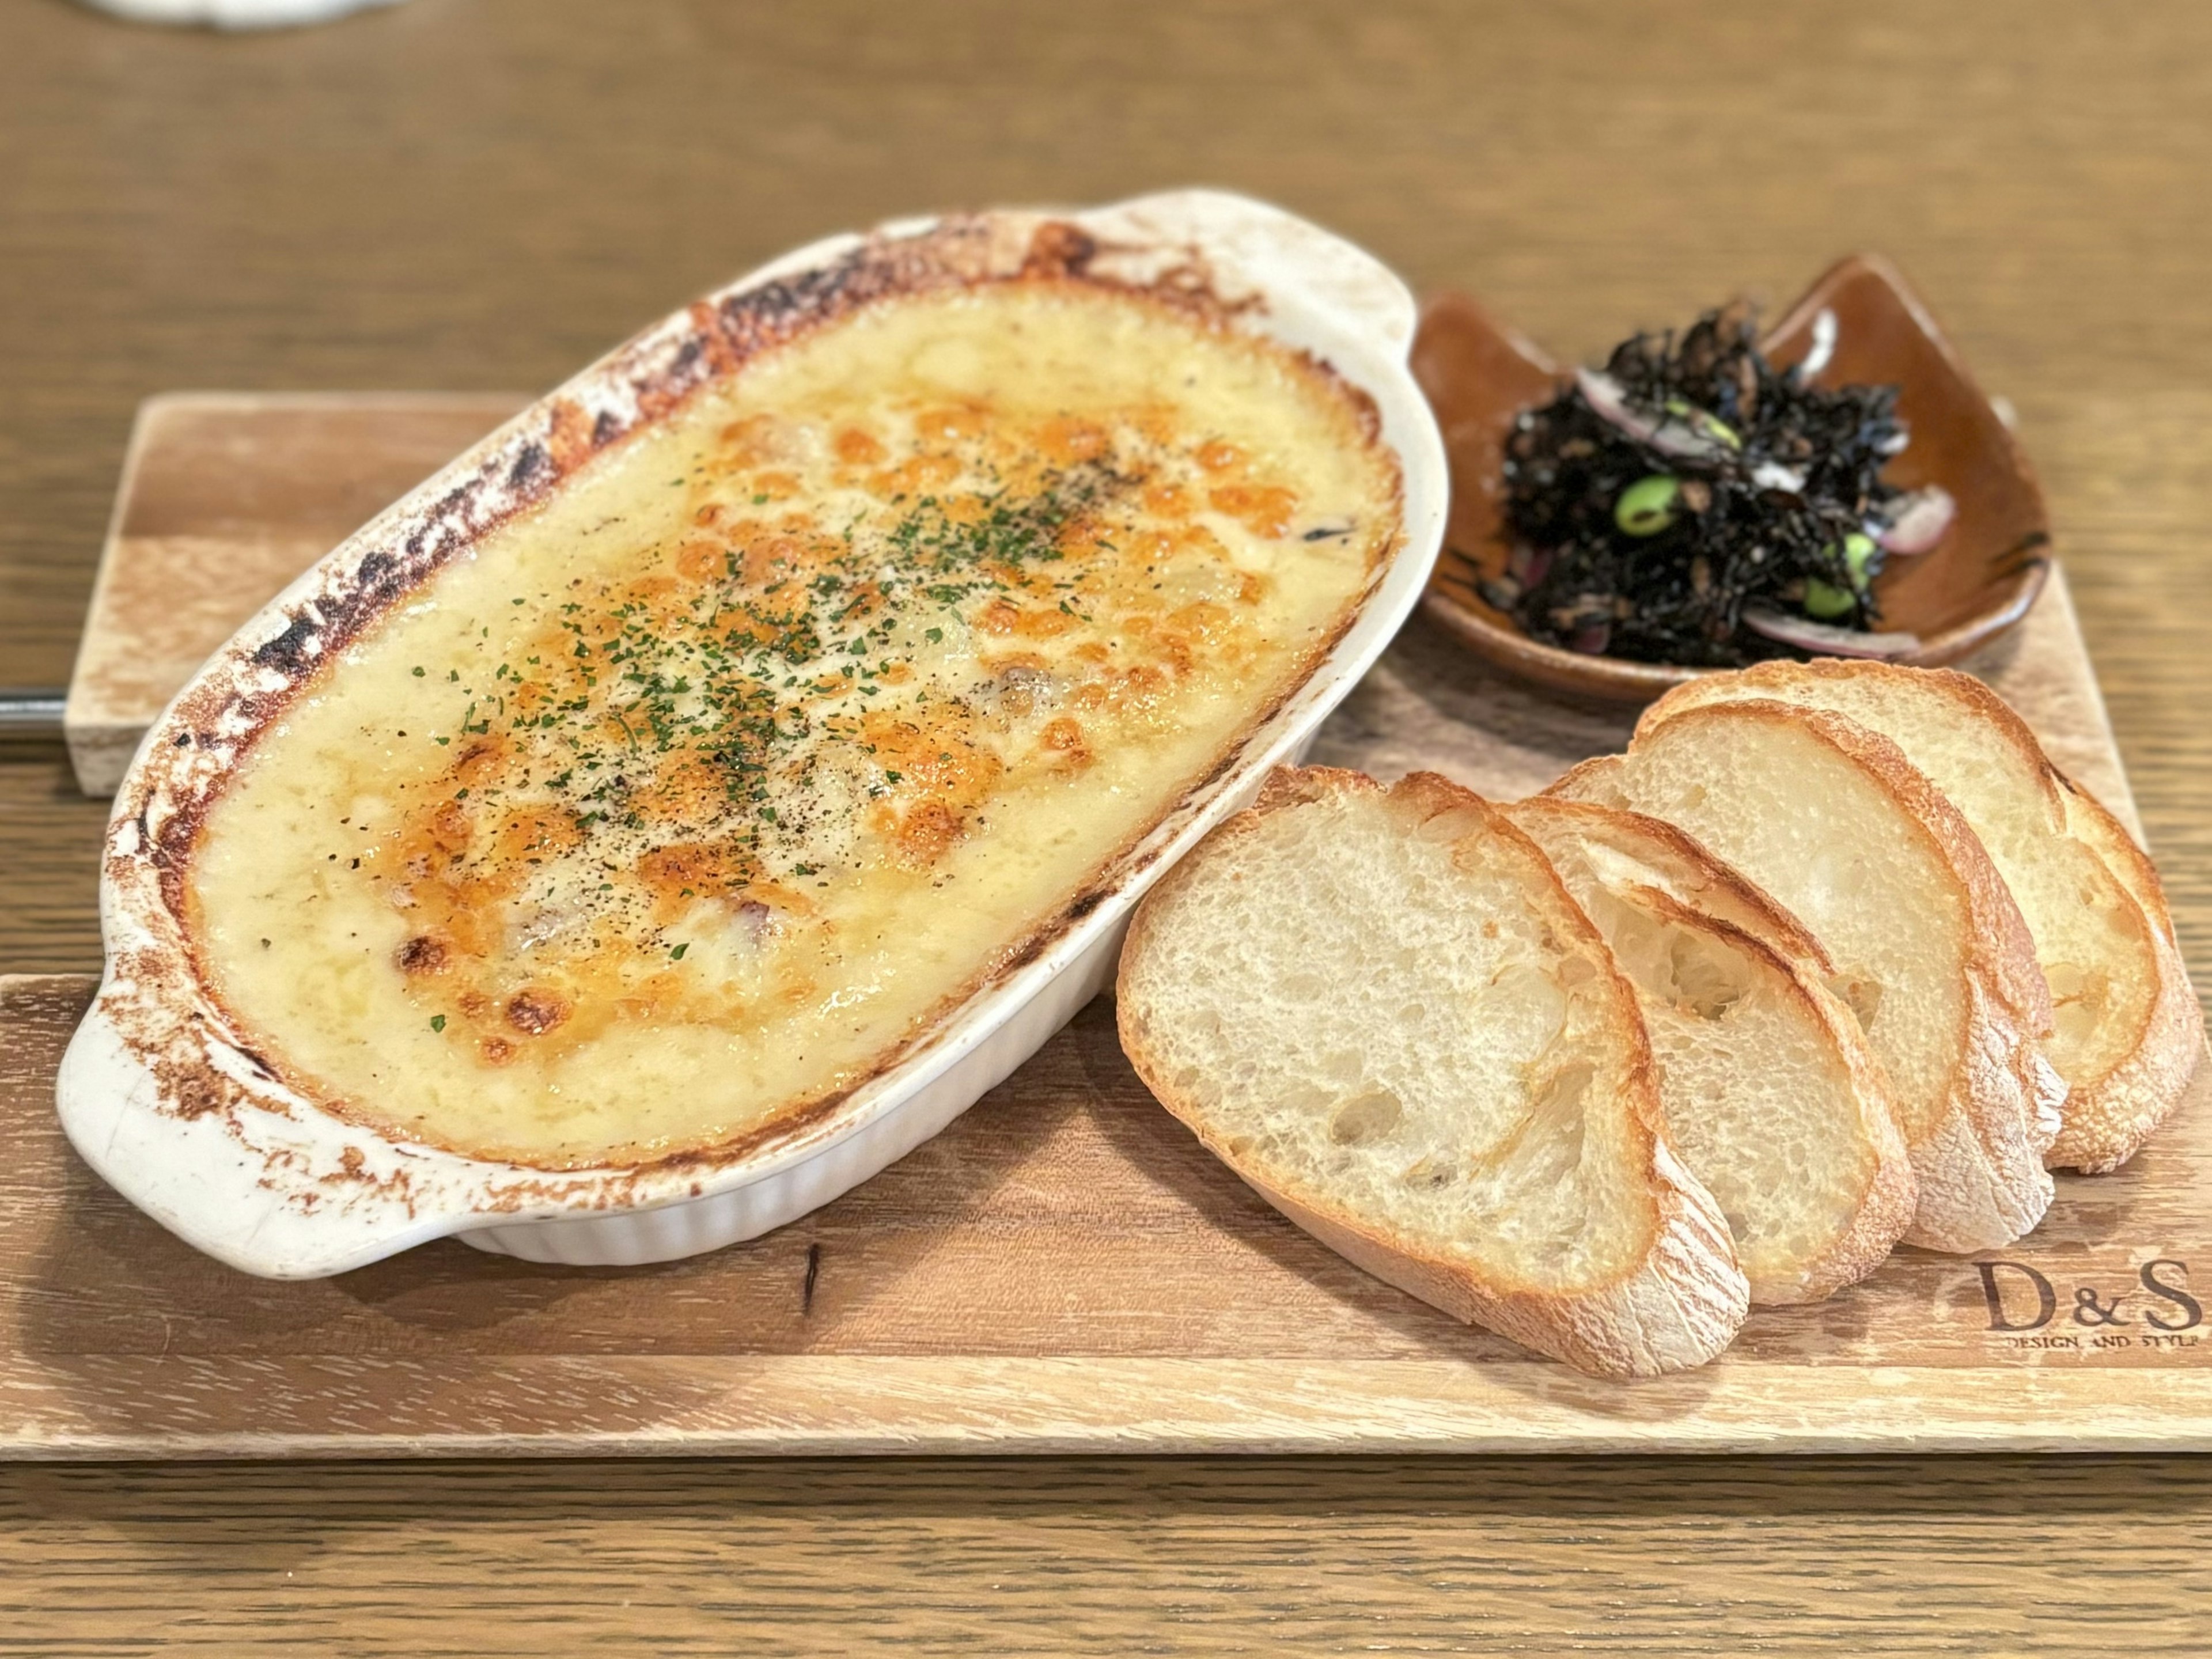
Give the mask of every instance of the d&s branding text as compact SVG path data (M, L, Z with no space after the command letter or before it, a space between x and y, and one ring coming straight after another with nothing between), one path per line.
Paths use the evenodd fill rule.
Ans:
M2000 1259L1974 1261L1988 1316L1987 1330L2002 1337L2004 1346L2015 1348L2100 1350L2130 1347L2168 1348L2197 1345L2204 1320L2203 1304L2190 1291L2188 1265L2179 1259L2159 1257L2142 1262L2130 1283L2058 1285L2042 1270L2022 1262Z

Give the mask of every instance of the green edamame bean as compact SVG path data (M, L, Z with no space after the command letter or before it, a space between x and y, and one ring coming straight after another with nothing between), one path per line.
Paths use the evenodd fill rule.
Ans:
M1619 529L1632 536L1647 537L1659 533L1675 522L1682 489L1678 480L1668 475L1653 475L1642 478L1622 491L1616 502L1614 518Z
M1808 580L1802 605L1808 616L1822 620L1832 620L1851 612L1856 602L1856 597L1847 590L1816 578Z

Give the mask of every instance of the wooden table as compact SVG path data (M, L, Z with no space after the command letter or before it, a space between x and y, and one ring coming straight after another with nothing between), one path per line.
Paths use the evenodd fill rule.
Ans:
M2194 4L1862 3L1845 8L1329 4L752 4L426 0L319 31L242 39L126 28L47 0L0 3L0 681L64 679L132 407L170 386L501 388L548 384L637 325L775 251L828 230L929 205L1020 199L1097 200L1172 181L1217 181L1279 199L1360 239L1424 287L1466 284L1563 353L1591 353L1630 324L1675 322L1738 287L1783 301L1838 251L1879 246L1912 272L1987 382L2019 408L2190 955L2212 968L2212 10ZM12 1468L0 1470L0 1653L759 1651L1058 1651L2203 1652L2212 1644L2212 1466L2191 1459L1855 1462L1211 1462ZM0 758L0 969L89 970L98 964L93 862L102 806L75 797L58 747Z

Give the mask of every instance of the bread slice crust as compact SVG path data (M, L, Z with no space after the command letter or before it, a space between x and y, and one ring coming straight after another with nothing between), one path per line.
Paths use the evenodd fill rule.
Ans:
M2069 829L2100 857L2141 910L2159 975L2158 994L2143 1022L2140 1039L2125 1060L2088 1085L2079 1102L2070 1095L2059 1136L2046 1158L2051 1166L2092 1175L2110 1173L2125 1164L2172 1111L2185 1093L2206 1049L2204 1018L2184 963L2160 878L2148 855L2122 823L2094 796L2062 775Z
M1933 741L1977 741L1986 759L1977 776L2020 780L2014 821L2043 828L2047 844L2027 847L2027 859L2064 856L2057 842L2077 842L2112 879L2108 897L2120 923L2094 938L2058 917L2037 927L2036 887L2017 879L2012 887L2051 972L2087 944L2102 953L2088 968L2099 982L2124 993L2124 1001L2097 1014L2106 1051L2096 1065L2058 1064L2069 1086L2064 1121L2045 1158L2049 1164L2100 1175L2124 1164L2183 1096L2203 1044L2203 1027L2154 866L2115 816L2051 762L2025 720L1978 678L1947 668L1910 668L1874 661L1776 661L1681 685L1643 714L1650 724L1734 696L1765 696L1810 708L1832 708L1882 731L1915 764ZM2002 872L2007 865L2001 841L1984 836ZM1894 716L1869 720L1869 701Z
M1958 970L1965 987L1963 1014L1939 1097L1917 1102L1900 1095L1920 1196L1907 1243L1958 1254L2001 1246L2023 1236L2040 1220L2054 1191L2042 1160L2057 1131L2065 1086L2041 1054L2040 1040L2051 1028L2051 1004L2026 924L1981 844L1962 817L1892 742L1857 722L1825 710L1756 698L1648 711L1626 756L1589 761L1569 772L1546 793L1659 813L1633 789L1638 757L1661 744L1729 744L1732 734L1759 727L1799 733L1855 769L1897 808L1887 826L1837 826L1838 833L1911 837L1943 869L1967 920ZM1734 849L1703 836L1725 859ZM1751 879L1769 873L1739 863ZM1818 919L1800 917L1817 933Z
M1632 989L1620 975L1602 941L1534 845L1482 798L1434 774L1416 774L1388 788L1359 773L1318 768L1276 771L1252 809L1229 820L1158 884L1134 914L1117 975L1117 1017L1123 1048L1148 1088L1217 1156L1281 1213L1367 1272L1448 1312L1595 1375L1644 1377L1699 1364L1728 1346L1748 1310L1747 1286L1721 1211L1666 1145L1654 1068ZM1218 1121L1212 1077L1178 1079L1165 1054L1177 1008L1158 972L1187 898L1210 883L1237 879L1237 859L1276 814L1337 806L1376 808L1387 833L1446 843L1455 870L1476 842L1516 868L1522 902L1567 953L1584 962L1592 994L1603 1000L1607 1041L1618 1062L1617 1127L1635 1173L1635 1189L1617 1194L1634 1223L1626 1262L1578 1282L1545 1279L1537 1263L1521 1273L1435 1247L1268 1159ZM1284 893L1267 902L1327 902L1326 893ZM1341 972L1390 973L1381 957L1366 963L1340 963Z
M1597 900L1606 895L1636 908L1658 924L1704 939L1728 955L1747 972L1747 988L1787 1011L1784 1017L1822 1057L1826 1076L1794 1109L1818 1113L1832 1149L1850 1156L1857 1182L1839 1224L1808 1250L1759 1236L1735 1210L1729 1216L1755 1305L1784 1305L1821 1301L1879 1267L1913 1222L1918 1192L1887 1076L1851 1012L1822 981L1834 969L1812 935L1768 896L1677 827L1644 815L1589 802L1540 796L1504 809L1546 851L1570 890L1604 932ZM1769 1127L1757 1097L1762 1080L1742 1077L1724 1101L1675 1083L1659 1053L1661 1093L1673 1144L1726 1209L1731 1198L1715 1172L1702 1166L1686 1118L1694 1114L1738 1133L1757 1135ZM1624 958L1656 1038L1667 1020L1692 1042L1726 1055L1741 1040L1723 1024L1662 1006ZM1610 874L1591 866L1592 847L1617 853L1628 865Z

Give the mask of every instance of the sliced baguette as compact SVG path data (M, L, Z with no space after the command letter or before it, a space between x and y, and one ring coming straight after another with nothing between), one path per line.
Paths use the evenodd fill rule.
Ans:
M1739 674L1713 676L1672 691L1644 717L1650 725L1725 698L1765 697L1841 713L1889 738L1948 798L1973 829L2020 907L2051 988L2057 1023L2047 1055L2069 1086L2063 1126L2046 1160L2051 1165L2106 1173L2127 1161L2181 1097L2203 1044L2202 1020L2179 952L2155 872L2128 833L2092 796L2070 782L2050 761L2026 723L1985 684L1963 673L1876 662L1768 663Z
M2057 1132L2064 1086L2039 1049L2052 1021L2049 995L2018 909L1966 820L1887 739L1840 715L1763 699L1693 708L1640 728L1626 755L1584 763L1552 787L1555 795L1630 808L1675 823L1765 890L1820 937L1838 969L1835 988L1854 1010L1889 1076L1920 1192L1908 1242L1951 1252L1993 1248L2021 1237L2039 1220L2053 1193L2042 1158Z
M1638 814L1584 802L1540 798L1505 809L1510 818L1540 846L1638 991L1657 1066L1667 1140L1723 1209L1756 1305L1816 1302L1874 1271L1911 1224L1917 1194L1885 1075L1852 1013L1820 981L1829 966L1822 955L1769 942L1798 930L1793 920L1760 937L1724 917L1730 910L1763 921L1779 914L1771 902L1674 827Z
M1748 1291L1720 1210L1665 1146L1650 1048L1633 992L1538 849L1482 799L1430 774L1386 788L1359 774L1318 769L1274 774L1255 808L1231 819L1182 860L1138 908L1124 948L1116 991L1121 1042L1144 1082L1204 1143L1285 1215L1369 1272L1443 1310L1596 1374L1646 1376L1701 1364L1729 1343L1745 1315Z
M1837 971L1817 935L1766 893L1674 824L1626 810L1546 794L1500 809L1551 855L1557 869L1559 837L1547 840L1529 815L1540 814L1543 822L1559 825L1562 836L1571 828L1574 852L1614 885L1625 881L1656 889L1678 903L1742 932L1778 954L1807 967L1824 981Z
M2126 1162L2179 1103L2206 1052L2203 1014L2185 969L2160 876L2147 853L2124 825L2089 793L2068 781L2068 821L2074 836L2097 852L2142 912L2162 973L2160 989L2136 1054L2110 1074L2078 1122L2071 1109L2048 1158L2054 1167L2075 1169L2085 1174L2107 1174Z

